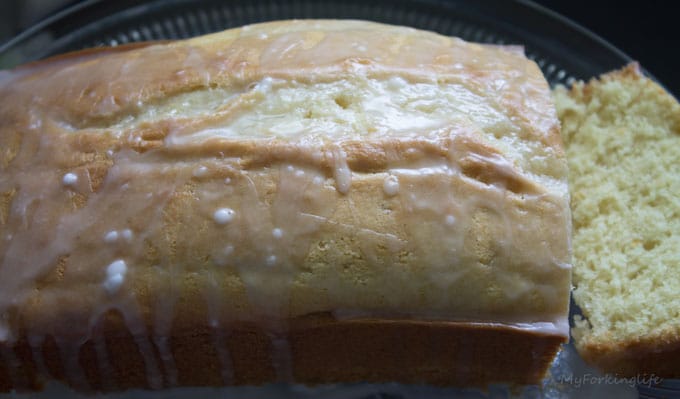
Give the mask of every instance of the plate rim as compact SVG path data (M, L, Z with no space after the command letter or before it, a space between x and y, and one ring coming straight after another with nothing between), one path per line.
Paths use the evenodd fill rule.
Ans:
M102 0L83 0L67 6L44 18L8 40L0 44L0 57L18 49L33 37L37 37L42 32L51 30L57 31L60 24L66 21L93 13L98 8L120 12L138 6L150 3L150 1L138 0L118 0L114 2L106 2ZM571 19L532 0L514 0L513 3L545 17L547 21L553 21L559 24L563 28L583 36L621 62L622 66L633 61L632 57L601 36ZM22 59L0 63L0 69L11 69L23 63L46 58L35 52L29 53ZM463 1L449 0L407 0L403 3L438 5L436 6L454 7ZM79 30L80 28L67 29L53 39L55 40ZM493 3L493 1L474 1L483 7ZM643 72L658 82L647 70ZM181 3L181 1L172 1L169 3ZM102 14L101 9L97 13Z

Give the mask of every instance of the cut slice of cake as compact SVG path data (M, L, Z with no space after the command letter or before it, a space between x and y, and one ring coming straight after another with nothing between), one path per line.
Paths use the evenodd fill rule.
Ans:
M636 63L588 82L575 84L570 91L561 86L554 91L569 161L574 233L573 240L574 255L573 296L584 317L577 316L572 334L581 356L604 371L624 375L653 374L663 377L680 377L680 105L669 93L641 73Z

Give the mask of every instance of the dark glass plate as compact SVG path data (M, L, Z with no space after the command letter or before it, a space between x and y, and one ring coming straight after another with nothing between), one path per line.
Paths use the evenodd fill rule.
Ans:
M599 37L550 10L528 1L486 0L335 0L327 1L305 0L170 0L163 1L121 0L117 1L87 0L52 16L0 47L0 67L8 68L21 63L68 51L97 46L115 45L138 41L185 38L261 21L295 18L341 18L364 19L425 29L477 42L524 45L528 56L537 62L551 84L569 83L574 79L587 79L630 62L629 57Z

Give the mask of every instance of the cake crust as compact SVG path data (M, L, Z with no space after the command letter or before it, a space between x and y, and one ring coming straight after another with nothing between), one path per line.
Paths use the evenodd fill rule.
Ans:
M105 317L98 329L103 336L83 342L76 365L67 366L54 339L47 339L41 347L42 353L39 357L26 340L18 342L14 349L18 366L10 374L6 362L0 369L0 389L41 390L46 381L53 378L82 391L114 391L135 388L157 389L161 387L190 386L259 385L287 379L286 373L290 373L293 380L310 385L337 383L381 383L397 381L404 383L444 386L483 387L494 383L518 385L539 384L564 340L560 335L533 332L500 325L451 322L433 322L409 320L368 319L338 320L330 314L309 315L290 322L286 338L290 348L290 358L278 359L269 332L256 324L233 326L223 341L233 360L230 372L226 374L219 354L215 348L215 331L205 325L189 331L174 331L170 344L177 369L164 369L161 354L156 351L151 355L141 353L132 335L119 335L126 327L121 315L112 312ZM97 339L102 341L110 353L105 363L97 353ZM147 366L150 359L158 365L157 372L150 375Z

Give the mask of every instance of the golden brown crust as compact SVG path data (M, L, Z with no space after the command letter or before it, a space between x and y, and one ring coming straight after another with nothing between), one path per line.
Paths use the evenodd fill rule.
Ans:
M397 320L336 320L330 315L317 314L291 321L287 339L290 344L292 372L295 381L310 385L337 383L367 382L376 383L398 381L404 383L467 387L511 382L518 385L539 384L565 338L557 335L539 334L501 326L443 322L438 323ZM41 389L46 379L57 379L82 390L106 391L136 388L151 388L145 366L145 360L131 335L119 335L126 327L119 314L111 313L101 325L110 357L107 365L99 364L93 341L89 340L83 344L79 357L86 384L73 378L65 369L64 361L52 339L48 338L42 346L42 359L47 365L49 376L40 375L35 356L27 342L22 340L13 349L20 366L13 378L25 382L25 386L18 388L8 376L6 368L0 367L0 390L19 389ZM175 383L180 386L258 385L277 380L277 373L272 364L273 353L269 333L256 325L243 325L232 329L225 341L227 349L233 355L233 380L226 383L221 373L222 367L214 345L214 330L204 327L188 331L174 331L170 345L177 366ZM170 385L168 371L161 370L165 387ZM154 352L156 363L162 364L159 353Z
M51 115L58 115L59 120L80 128L107 126L122 116L137 113L139 102L146 103L203 88L246 85L264 76L303 80L322 81L342 76L359 66L365 67L369 74L396 73L418 77L432 76L441 81L463 81L474 90L482 93L493 91L499 96L495 100L533 136L556 151L562 151L558 125L546 127L540 125L554 122L550 114L552 101L544 95L548 87L538 66L518 51L509 51L500 46L485 46L414 29L357 21L324 21L302 20L265 23L177 42L149 42L118 47L86 50L55 57L17 68L15 82L6 89L38 82L41 98L33 106L49 107ZM522 85L522 92L494 89L494 85ZM366 46L358 51L347 43L352 40ZM54 76L46 87L44 78Z
M675 332L670 332L666 334L658 334L652 337L648 336L629 341L595 342L588 342L577 345L579 352L587 362L608 373L612 373L618 376L632 377L645 375L666 378L680 378L680 336Z
M62 63L69 64L81 62L91 58L96 58L107 55L139 49L153 45L165 44L171 42L168 40L156 40L150 41L128 43L115 46L97 47L77 50L61 54L54 55L44 59L33 61L17 66L14 71L19 72L26 70L28 71L45 67L53 67L58 64Z

